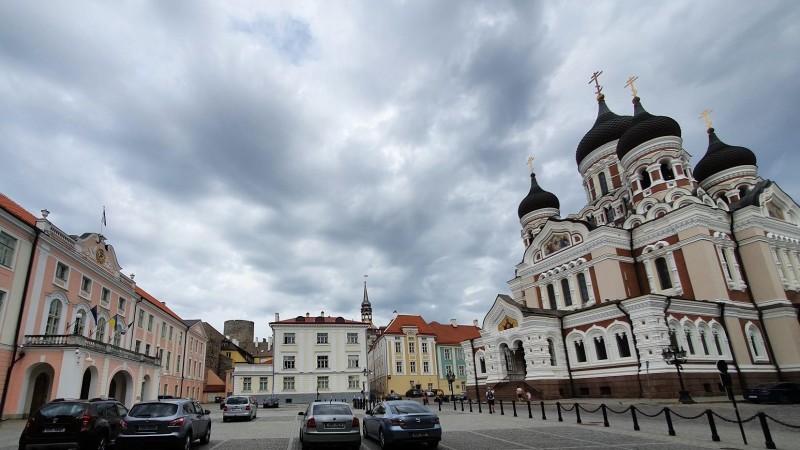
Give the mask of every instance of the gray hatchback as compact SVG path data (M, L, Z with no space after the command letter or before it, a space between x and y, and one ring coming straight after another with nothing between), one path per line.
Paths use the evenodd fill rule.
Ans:
M190 399L162 399L162 400L142 402L135 404L121 421L121 431L116 443L118 448L142 449L166 445L189 450L194 440L199 439L201 443L205 444L209 442L211 434L211 420L210 411L204 410L197 401Z
M299 437L303 450L309 450L312 446L329 444L338 445L346 445L354 449L359 449L361 445L360 422L346 402L316 402L309 405L305 412L297 413L304 417L300 426L300 433Z
M249 421L257 417L257 405L251 396L230 396L224 401L223 412L223 422L235 419L245 419Z

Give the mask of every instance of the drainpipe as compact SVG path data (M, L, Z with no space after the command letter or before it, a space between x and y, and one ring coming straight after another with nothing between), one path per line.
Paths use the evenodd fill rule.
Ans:
M186 333L183 345L183 357L181 363L182 363L180 369L181 374L180 387L180 392L183 393L183 384L185 377L185 373L184 368L186 360L186 353L188 345L189 339L189 326L186 327Z
M564 346L566 358L565 359L569 376L571 393L571 397L575 398L575 386L574 381L571 370L569 359L566 340L564 333L563 321L563 317L559 317L560 331L562 338L562 345Z
M633 324L630 315L626 310L622 308L621 301L614 303L620 311L625 315L631 330L634 347L635 352L637 360L637 380L639 388L639 397L643 399L643 389L641 381L641 361L640 354L637 343L636 335L633 330Z
M140 295L139 298L135 301L135 305L133 313L133 321L136 322L137 320L136 314L137 312L138 304L142 302L144 300L143 299ZM129 350L133 350L133 345L136 339L135 338L135 331L131 333L131 340L129 343Z
M739 380L742 390L746 389L747 385L744 375L741 371L736 357L735 352L732 351L732 361L737 373L737 377ZM730 336L725 320L725 311L726 303L722 302L717 303L721 320L721 325L726 336Z
M775 367L779 381L785 381L781 370L775 358L769 333L764 323L762 310L756 303L753 295L745 266L742 264L740 267L748 296L755 309L757 310L759 322L763 331L770 359ZM730 232L731 238L734 243L734 252L738 261L742 261L742 260L739 250L740 246L739 242L734 233L734 218L732 212L728 211L730 227ZM743 388L747 387L743 384Z
M8 367L4 384L2 396L0 399L0 421L2 419L12 372L16 363L24 357L25 353L21 350L19 358L17 358L17 353L19 346L19 335L21 328L23 314L28 293L28 289L31 280L33 263L41 231L38 227L34 227L35 236L27 269L22 295L21 297L22 301L18 315L15 329L14 340L14 345L12 350L11 363Z

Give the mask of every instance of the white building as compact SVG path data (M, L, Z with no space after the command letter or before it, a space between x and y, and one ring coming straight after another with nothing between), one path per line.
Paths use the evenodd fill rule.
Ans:
M347 320L341 317L325 317L324 312L314 318L308 315L281 321L278 314L270 325L273 330L274 338L275 395L280 398L282 403L304 403L319 399L351 400L362 395L362 391L367 391L367 331L369 323Z
M231 373L232 378L231 382L233 395L253 396L260 404L268 397L273 396L275 387L273 381L274 370L272 364L262 364L236 363L234 369Z

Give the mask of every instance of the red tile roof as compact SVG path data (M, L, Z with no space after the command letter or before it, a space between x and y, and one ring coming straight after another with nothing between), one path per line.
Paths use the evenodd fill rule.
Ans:
M441 324L434 321L429 324L430 327L436 335L436 340L437 344L458 344L464 341L480 337L480 328L473 325L456 325L455 327L451 324Z
M436 334L420 315L406 315L398 314L388 325L382 334L405 334L402 329L404 327L417 327L419 335L434 335Z
M136 293L143 297L145 300L154 305L166 313L180 321L182 320L181 318L164 304L138 286L136 288Z
M360 325L368 325L368 323L359 321L347 320L341 317L324 316L297 316L297 317L269 323L269 325L278 324L298 324L321 325L351 324Z
M26 210L18 204L0 192L0 208L1 208L7 211L15 217L25 223L31 226L35 226L36 222L36 216Z

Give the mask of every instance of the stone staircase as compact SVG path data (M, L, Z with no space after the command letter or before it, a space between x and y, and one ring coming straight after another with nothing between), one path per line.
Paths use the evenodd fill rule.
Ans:
M525 381L502 381L493 385L496 400L503 400L504 402L517 400L516 390L520 386L523 390L531 393L532 399L541 400L543 399L541 391Z

